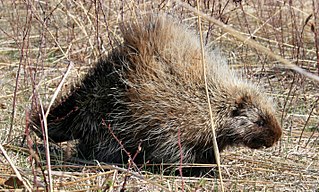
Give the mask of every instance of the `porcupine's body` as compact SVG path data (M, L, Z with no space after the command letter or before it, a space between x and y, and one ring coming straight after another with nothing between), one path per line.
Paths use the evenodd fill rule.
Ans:
M61 102L52 109L47 119L50 139L56 142L79 139L79 153L85 158L114 163L126 163L129 157L123 151L121 145L133 156L137 151L140 144L141 150L134 162L139 163L149 162L154 163L179 163L182 154L183 162L192 163L214 163L214 157L212 149L213 141L201 62L201 53L200 42L194 32L166 17L148 16L134 24L128 25L122 29L124 43L106 58L101 60L88 74L80 84ZM224 59L215 51L205 48L205 61L207 68L208 87L212 108L213 118L219 149L223 150L226 146L237 145L243 145L253 148L270 147L281 137L281 129L275 117L271 102L252 84L238 77L234 73L227 65ZM39 118L34 118L35 125L39 127ZM182 148L179 147L179 137Z

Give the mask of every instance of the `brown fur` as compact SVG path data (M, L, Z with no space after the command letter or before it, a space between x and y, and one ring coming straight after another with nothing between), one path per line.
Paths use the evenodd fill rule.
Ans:
M50 112L48 119L49 136L55 143L79 138L79 152L83 158L115 163L127 162L128 156L123 151L115 136L130 154L136 153L139 143L143 149L135 160L136 164L147 161L155 163L179 163L182 151L184 163L214 163L214 158L212 148L212 133L203 76L203 69L200 62L201 54L200 43L195 32L167 17L161 16L147 16L137 22L126 25L122 30L124 41L112 54L98 63L64 101L57 104ZM276 118L272 103L259 89L249 82L237 76L229 67L222 56L216 51L206 46L205 51L205 61L207 68L208 84L214 122L213 126L216 130L218 146L221 151L227 146L242 145L255 149L272 146L282 136L281 128ZM34 125L39 128L40 120L35 115ZM181 150L178 144L178 130L180 130Z

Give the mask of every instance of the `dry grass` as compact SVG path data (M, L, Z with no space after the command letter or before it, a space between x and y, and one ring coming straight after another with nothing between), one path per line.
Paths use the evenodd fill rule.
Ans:
M0 153L7 152L9 157L0 156L0 190L12 188L26 189L30 185L32 190L45 190L49 189L45 158L41 160L44 166L39 166L37 158L29 147L37 140L26 128L28 121L27 115L37 102L37 98L41 98L43 105L48 105L70 63L75 63L59 95L65 94L70 87L81 78L100 56L105 55L121 40L118 24L147 12L166 12L174 15L188 25L197 28L197 18L195 13L179 5L174 1L135 1L131 0L115 1L82 1L65 0L37 1L20 0L16 1L0 1L0 112L0 140L4 148ZM205 19L202 20L204 42L221 48L231 64L235 67L241 68L246 76L265 88L267 94L272 95L278 106L279 116L285 133L276 147L263 150L252 150L245 148L235 148L229 149L221 154L222 172L225 189L231 191L319 191L319 117L318 93L319 83L287 69L283 69L280 62L238 40L221 28ZM234 28L241 34L268 48L274 53L313 74L319 74L319 7L315 0L285 2L278 0L252 0L242 1L212 0L202 2L199 6L202 12ZM80 166L76 163L64 163L60 161L53 164L51 169L52 189L70 191L120 191L125 189L129 191L210 191L220 189L220 184L218 178L184 178L151 174L147 172L138 172L108 165ZM22 175L23 184L16 178L17 171ZM196 7L196 1L187 1L191 6ZM23 145L22 141L25 133L29 136ZM51 161L63 159L61 154ZM9 161L16 169L15 173L10 167Z

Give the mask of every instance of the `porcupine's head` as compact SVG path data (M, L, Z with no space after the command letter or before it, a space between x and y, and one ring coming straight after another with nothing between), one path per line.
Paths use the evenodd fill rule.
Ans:
M218 130L218 136L219 144L221 149L228 145L243 145L253 149L258 149L264 147L270 147L279 140L282 134L281 126L280 126L275 114L272 103L269 98L265 97L257 88L251 87L247 88L244 84L244 86L240 86L232 90L232 94L228 97L228 108L226 113L219 123L221 126Z

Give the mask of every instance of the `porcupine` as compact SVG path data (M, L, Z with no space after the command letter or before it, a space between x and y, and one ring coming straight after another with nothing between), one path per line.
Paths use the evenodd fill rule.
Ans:
M275 112L272 101L254 85L236 74L219 52L209 47L204 48L204 61L207 66L207 82L212 111L213 125L211 126L203 73L200 42L197 33L167 16L157 16L153 15L144 17L134 22L124 25L121 30L124 41L106 57L102 59L93 67L79 84L63 99L53 107L47 118L49 139L55 142L60 142L79 139L78 151L82 158L111 163L124 163L128 161L128 155L123 150L123 146L131 155L136 154L140 145L140 152L133 161L141 164L145 162L160 163L179 163L181 156L184 163L214 163L212 127L214 127L220 152L228 146L242 145L255 149L272 146L280 138L282 133L281 128L275 116ZM39 130L41 119L39 115L33 115L34 129L41 135Z

